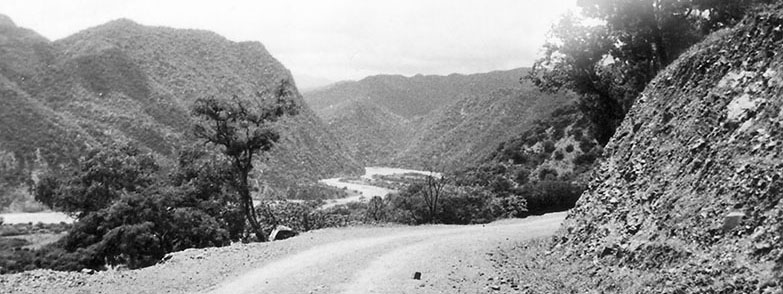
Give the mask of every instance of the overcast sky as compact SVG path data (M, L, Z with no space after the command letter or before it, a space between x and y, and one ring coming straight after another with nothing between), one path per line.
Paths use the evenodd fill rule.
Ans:
M221 1L195 1L141 0L125 1L103 0L0 0L0 13L8 15L20 26L32 29L52 40L62 38L81 30L119 18L128 18L145 25L156 25L180 28L194 28L214 31L234 41L258 40L294 74L301 86L305 78L320 78L332 81L360 79L369 75L384 73L405 75L426 74L473 73L529 66L539 53L541 45L552 22L565 11L575 6L575 0L394 0L381 1L361 0L333 0Z

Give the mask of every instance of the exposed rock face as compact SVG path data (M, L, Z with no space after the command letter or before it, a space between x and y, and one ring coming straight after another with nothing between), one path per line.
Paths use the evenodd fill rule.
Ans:
M774 10L749 17L733 29L717 32L687 52L651 82L605 149L608 157L594 177L589 188L569 215L558 238L560 251L573 258L598 258L607 265L659 272L668 285L651 286L650 291L742 293L780 293L783 279L783 130L783 7L779 4Z

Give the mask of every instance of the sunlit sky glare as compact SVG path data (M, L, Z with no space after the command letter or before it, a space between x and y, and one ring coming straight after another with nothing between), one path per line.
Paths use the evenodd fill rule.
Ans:
M201 29L214 31L234 41L259 41L293 73L300 85L306 79L357 80L369 75L385 73L406 75L427 74L473 73L529 66L538 55L551 24L564 12L575 7L575 0L351 0L203 1L134 0L130 1L108 0L0 0L0 13L11 17L18 26L32 29L54 41L85 29L119 18L127 18L146 25Z

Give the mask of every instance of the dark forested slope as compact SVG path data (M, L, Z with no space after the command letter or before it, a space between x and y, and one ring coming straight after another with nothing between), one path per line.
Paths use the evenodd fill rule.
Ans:
M499 89L489 92L465 97L455 102L435 110L417 123L415 132L410 142L397 156L395 161L405 166L424 167L423 165L453 166L455 170L462 167L476 164L497 148L499 144L514 137L529 128L535 120L546 118L554 109L569 102L571 98L566 95L548 95L532 89L525 83L514 88Z
M528 69L516 69L467 75L454 74L446 76L425 76L419 75L412 77L382 75L369 77L357 82L342 82L320 90L305 93L305 99L328 124L330 129L351 147L351 152L366 164L378 164L414 168L423 168L427 165L452 166L460 167L476 163L488 155L502 142L515 136L530 127L531 122L547 117L550 112L573 99L563 94L545 94L533 89L532 85L519 82Z
M65 151L99 141L134 141L162 155L171 155L177 147L191 139L186 135L190 126L189 106L199 97L252 97L276 87L283 79L291 80L291 74L257 42L233 42L211 32L143 26L128 20L116 20L51 43L30 31L6 23L0 33L3 76L3 103L14 103L15 108L0 108L1 117L10 121L3 127L11 130L30 129L24 132L2 132L0 146L23 162L30 161L32 150L42 148L55 157L69 157L79 153ZM268 162L259 166L264 168L263 175L278 184L309 181L339 173L359 172L360 167L344 150L296 92L295 99L303 108L300 114L284 123L279 147L271 154ZM39 142L44 137L55 142ZM47 132L57 133L47 137Z

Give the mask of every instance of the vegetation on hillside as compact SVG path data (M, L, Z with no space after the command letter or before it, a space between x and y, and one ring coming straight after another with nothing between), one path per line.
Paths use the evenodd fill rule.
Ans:
M210 32L143 26L128 20L119 20L88 29L63 39L51 42L31 31L5 23L0 26L0 39L6 40L0 54L0 115L0 169L13 165L0 174L0 185L11 191L26 190L37 173L73 164L85 150L105 143L133 142L171 160L175 159L180 143L193 141L187 134L192 122L189 111L196 97L206 97L234 93L243 97L252 97L265 89L274 88L281 79L292 79L287 70L258 43L248 42L236 43ZM253 178L261 178L271 187L281 190L301 184L309 184L329 175L359 173L362 167L345 152L343 147L310 110L304 107L300 115L287 119L278 149L270 153L267 161L256 163L267 172L253 174ZM292 99L304 105L298 92L292 87Z
M571 211L558 235L541 244L523 245L516 260L518 277L535 292L549 292L549 288L576 291L591 289L599 292L646 293L783 293L783 192L782 153L780 126L783 121L781 92L783 88L783 60L779 54L783 41L783 4L777 3L745 17L737 26L716 32L689 49L651 81L605 148L607 155L605 162L595 174L579 205Z
M309 106L320 115L331 107L335 107L357 101L368 102L382 107L404 118L409 119L425 115L436 109L467 96L483 95L499 89L514 88L519 86L518 82L519 76L524 75L528 69L521 68L512 70L467 75L455 74L446 76L428 75L418 75L411 77L406 77L398 75L380 75L367 77L359 81L350 81L337 83L327 87L305 93L305 99Z
M544 119L557 108L570 102L573 98L564 94L552 95L531 89L529 84L523 84L516 88L499 89L479 95L465 97L454 103L443 106L418 122L413 136L408 145L394 158L393 162L409 167L424 168L422 163L435 156L442 162L453 169L457 169L478 164L496 148L498 144L513 138L531 127L536 120Z
M552 37L544 46L544 56L535 63L528 77L541 89L551 91L566 89L573 91L580 95L580 109L590 120L592 125L591 132L602 146L607 143L640 93L656 74L676 59L685 50L712 32L736 24L754 4L772 1L764 0L712 1L692 0L685 1L631 0L582 0L577 2L585 16L568 14L552 27ZM583 17L600 20L602 22L585 21Z
M390 165L397 153L407 145L414 131L412 122L397 114L393 113L384 107L365 101L358 101L341 104L318 113L327 124L328 128L339 140L343 141L346 149L353 157L367 166L382 165Z
M366 165L385 165L423 168L421 163L426 159L437 155L444 161L455 166L472 165L490 153L500 143L524 131L535 119L543 119L554 109L573 99L571 95L559 93L553 95L534 90L530 83L519 83L513 75L526 73L526 68L465 76L461 75L414 77L377 76L358 81L337 84L328 89L305 93L305 99L327 123L330 130L342 140L351 154ZM391 106L404 103L415 106L420 115L416 116ZM331 101L329 105L322 105L325 101ZM432 84L423 85L426 80Z

